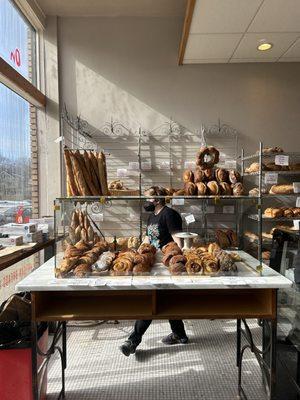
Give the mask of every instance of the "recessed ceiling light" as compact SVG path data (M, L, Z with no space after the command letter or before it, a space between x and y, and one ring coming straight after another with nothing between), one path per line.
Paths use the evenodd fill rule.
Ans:
M261 51L265 51L270 50L273 46L273 44L269 42L264 39L260 41L259 44L257 48L257 50Z

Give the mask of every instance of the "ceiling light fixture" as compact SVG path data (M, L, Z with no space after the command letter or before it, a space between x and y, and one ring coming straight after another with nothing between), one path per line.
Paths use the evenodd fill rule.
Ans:
M261 51L265 51L270 50L273 46L273 44L269 42L265 39L263 39L259 41L259 45L257 46L257 50Z

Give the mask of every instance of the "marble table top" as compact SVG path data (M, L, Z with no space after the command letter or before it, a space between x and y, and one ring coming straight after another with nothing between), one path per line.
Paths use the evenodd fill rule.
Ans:
M16 286L16 291L67 291L82 290L86 291L91 290L140 290L167 289L242 289L283 288L287 288L293 285L291 281L264 264L260 275L256 270L257 265L259 264L257 260L243 251L237 251L243 260L243 262L238 262L238 273L231 276L193 276L189 275L175 276L170 275L168 269L160 263L155 264L149 276L106 276L83 278L74 278L56 279L54 273L54 268L55 262L54 257L29 274L26 278L19 282Z

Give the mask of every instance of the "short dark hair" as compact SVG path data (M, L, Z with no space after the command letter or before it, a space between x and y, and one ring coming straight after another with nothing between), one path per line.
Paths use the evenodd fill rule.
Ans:
M145 191L145 195L148 196L167 196L167 192L166 189L160 186L153 186L151 187ZM158 200L160 204L165 205L165 198L157 199L157 202Z

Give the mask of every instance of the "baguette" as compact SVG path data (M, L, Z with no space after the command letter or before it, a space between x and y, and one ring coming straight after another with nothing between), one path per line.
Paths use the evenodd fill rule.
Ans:
M69 150L65 149L64 152L65 165L66 167L67 180L70 192L72 196L77 196L79 195L79 191L76 183L72 166L72 162Z
M83 154L83 157L87 171L88 171L89 177L92 183L95 190L95 195L99 195L100 193L100 185L97 177L94 171L94 170L91 158L89 156L86 150L85 150Z
M109 193L107 181L106 176L107 175L105 171L106 167L105 158L104 152L103 154L102 152L98 154L98 167L101 185L102 193L102 195L107 196Z
M93 177L94 175L94 179L98 182L99 192L99 194L102 195L102 191L100 178L99 174L98 163L97 159L98 158L98 154L96 152L97 156L96 158L95 154L92 152L90 152L89 155L89 159L91 160L91 164L94 172Z
M80 163L75 155L75 154L70 153L71 158L72 162L72 170L73 168L75 178L78 185L79 191L79 195L82 196L88 196L92 195L87 184L84 177L81 167Z
M90 193L95 196L99 194L92 181L92 179L87 169L85 163L84 158L80 153L78 149L74 154L78 161L80 165L83 176L86 184L88 188Z

